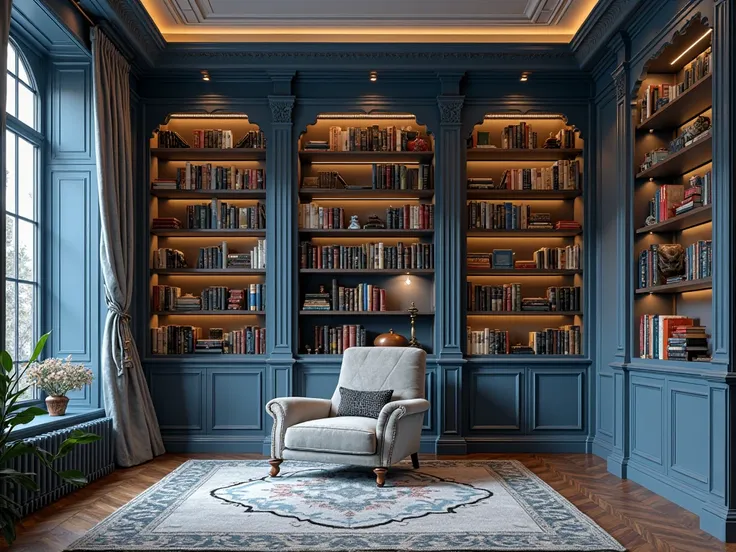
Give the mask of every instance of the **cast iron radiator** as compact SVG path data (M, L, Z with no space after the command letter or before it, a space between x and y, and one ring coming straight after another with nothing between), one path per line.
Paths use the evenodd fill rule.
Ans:
M70 469L80 469L86 476L89 483L112 472L114 468L114 441L111 418L101 418L59 430L43 434L23 440L55 453L66 438L76 429L98 434L102 437L99 441L90 444L78 445L65 457L57 462L55 467L59 471ZM59 499L77 488L76 486L62 482L59 477L43 466L36 457L31 455L24 455L11 461L11 465L7 467L23 472L32 472L36 474L35 479L41 489L35 493L21 488L13 499L21 506L21 514L25 516Z

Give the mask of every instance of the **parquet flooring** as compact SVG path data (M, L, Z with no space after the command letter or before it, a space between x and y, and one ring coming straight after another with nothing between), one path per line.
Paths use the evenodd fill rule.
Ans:
M442 457L464 459L511 458L520 460L536 474L614 537L632 552L736 552L736 544L727 545L698 530L698 517L631 481L621 480L607 472L605 460L591 455L576 454L494 454L463 457ZM92 527L162 478L189 458L245 459L261 457L253 455L181 455L167 454L141 466L118 471L83 488L23 520L12 552L61 552L65 547ZM5 544L0 544L0 550L6 550Z

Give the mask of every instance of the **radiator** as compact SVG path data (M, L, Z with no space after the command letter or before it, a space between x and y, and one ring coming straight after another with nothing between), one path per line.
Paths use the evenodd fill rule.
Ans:
M25 441L53 453L57 452L61 444L76 429L97 434L103 438L93 443L76 446L67 456L58 461L55 467L58 471L73 469L81 470L90 482L111 473L114 468L114 441L111 418L103 418L26 439ZM36 457L31 455L25 455L14 459L9 467L22 472L33 472L40 489L35 492L19 489L15 499L21 507L21 514L25 516L59 499L78 487L62 481L59 477L42 465Z

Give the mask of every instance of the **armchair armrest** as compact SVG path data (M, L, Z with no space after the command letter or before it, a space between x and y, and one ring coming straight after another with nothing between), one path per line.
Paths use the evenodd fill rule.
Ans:
M274 420L272 431L271 450L271 458L281 458L283 450L285 433L287 428L306 421L329 417L331 405L331 400L323 399L296 397L285 397L271 400L266 405L267 412Z
M429 401L422 399L407 399L390 402L384 406L379 415L376 429L378 444L378 451L381 457L382 466L387 467L391 464L395 441L400 428L405 427L407 434L402 437L418 443L421 432L421 424L423 415L430 407Z

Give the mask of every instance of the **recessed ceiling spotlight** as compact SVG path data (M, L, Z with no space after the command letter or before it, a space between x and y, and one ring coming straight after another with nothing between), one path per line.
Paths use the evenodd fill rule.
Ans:
M521 75L520 80L522 82L527 82L529 77L530 73L526 72L523 72Z
M371 71L370 73L369 80L372 82L376 82L377 80L377 72L375 71Z
M201 71L202 77L202 79L205 81L210 81L210 76L207 70L203 70Z

